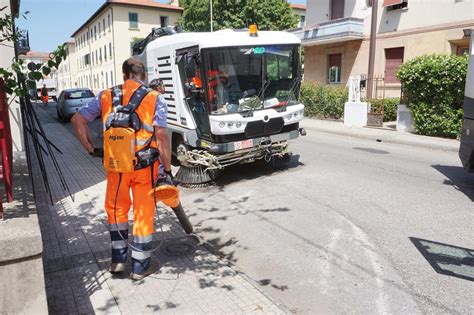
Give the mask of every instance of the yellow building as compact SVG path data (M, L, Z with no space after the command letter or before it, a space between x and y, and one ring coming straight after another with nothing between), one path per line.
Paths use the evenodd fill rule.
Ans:
M107 0L84 24L72 34L75 44L75 50L74 57L76 61L77 73L77 87L87 87L96 92L119 83L123 82L121 67L124 60L131 56L131 44L139 38L145 38L154 27L161 27L176 24L183 10L175 0L170 4L164 4L149 0Z
M463 28L474 28L474 0L427 1L409 0L379 0L377 22L375 59L374 64L374 75L384 78L384 90L387 96L400 96L400 84L395 75L397 70L402 63L417 56L436 53L449 54L462 54L468 50L468 38L463 35ZM347 84L350 76L368 75L370 31L372 9L370 0L307 0L306 26L292 31L301 38L305 51L305 80L312 80L334 84Z

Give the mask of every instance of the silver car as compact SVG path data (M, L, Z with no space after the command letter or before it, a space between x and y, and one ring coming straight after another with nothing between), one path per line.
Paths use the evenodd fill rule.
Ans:
M59 121L65 121L69 119L84 105L93 100L94 96L93 92L89 89L85 88L77 88L75 89L67 89L62 91L59 96L57 103L57 116Z

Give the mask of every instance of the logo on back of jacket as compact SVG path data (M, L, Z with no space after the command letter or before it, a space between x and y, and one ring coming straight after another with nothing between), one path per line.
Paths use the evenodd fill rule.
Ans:
M109 140L115 141L120 140L124 140L124 136L110 135L109 138Z

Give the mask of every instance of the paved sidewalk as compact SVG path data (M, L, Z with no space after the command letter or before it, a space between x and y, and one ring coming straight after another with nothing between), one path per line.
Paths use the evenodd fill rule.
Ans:
M412 134L411 133L399 132L391 128L356 127L347 127L340 121L333 121L308 118L304 118L300 124L300 127L306 128L308 132L314 131L328 133L373 140L421 147L436 150L451 151L458 152L460 144L458 140L433 137L424 136Z
M199 242L196 237L185 235L171 211L160 207L159 212L163 225L165 241L158 251L154 252L153 259L160 261L163 265L158 272L139 282L133 282L125 277L120 278L114 277L106 271L110 261L110 243L106 225L107 221L103 208L105 192L105 176L100 159L90 157L82 148L79 143L62 125L58 123L39 107L37 111L49 139L62 150L63 154L56 155L60 166L74 195L74 202L64 193L59 180L54 174L51 160L46 161L49 169L49 179L53 188L53 196L54 206L50 203L45 191L36 180L36 198L44 248L43 256L49 312L53 314L96 313L119 313L130 314L160 312L171 313L281 313L285 312L254 286L253 282L226 262L212 254ZM39 179L41 175L33 164L34 177ZM155 238L158 244L161 235L156 233ZM185 209L193 206L184 204Z

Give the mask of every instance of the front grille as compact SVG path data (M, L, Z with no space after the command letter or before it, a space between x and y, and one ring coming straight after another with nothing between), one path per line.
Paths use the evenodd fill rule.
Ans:
M255 121L247 123L245 130L245 135L247 138L251 138L271 135L280 132L284 125L284 120L280 117L278 118L271 118L268 122L260 121Z
M239 133L239 134L217 135L212 135L212 139L211 141L215 143L223 143L239 141L245 140L251 138L245 133ZM288 125L281 127L281 131L275 133L279 133L289 132L294 130L298 130L299 126L298 122L293 124Z

